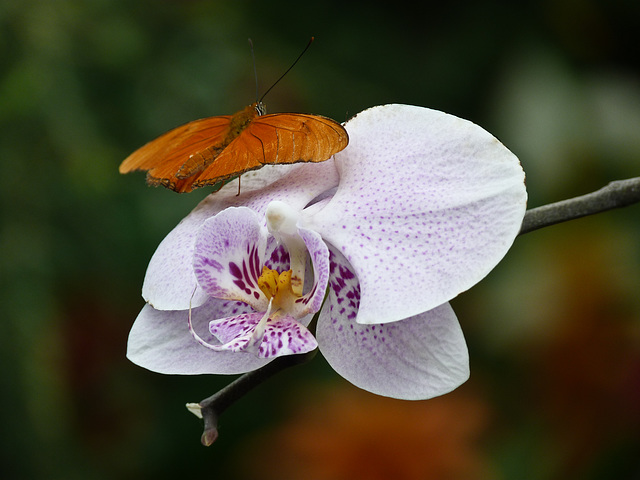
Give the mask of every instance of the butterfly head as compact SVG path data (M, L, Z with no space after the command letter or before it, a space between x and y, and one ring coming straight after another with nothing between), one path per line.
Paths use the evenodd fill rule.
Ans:
M258 116L261 116L266 114L266 105L260 101L260 102L255 103L255 110Z

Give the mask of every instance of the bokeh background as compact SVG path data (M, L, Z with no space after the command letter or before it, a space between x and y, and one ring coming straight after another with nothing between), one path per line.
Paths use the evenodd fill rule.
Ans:
M247 38L253 38L261 92L285 70L313 34L317 40L301 62L265 99L271 112L298 111L327 115L341 121L369 106L393 102L427 106L468 118L490 130L522 159L532 207L591 191L612 180L640 175L640 3L634 0L458 1L453 2L291 1L268 2L184 0L6 0L0 4L0 161L2 166L0 252L1 277L0 364L0 477L4 479L160 479L164 478L293 479L640 479L640 205L533 232L518 239L507 257L485 281L453 301L467 337L472 361L472 379L453 393L424 403L390 400L359 391L333 373L322 358L283 373L236 404L222 417L220 440L208 450L198 443L202 425L184 408L184 402L201 400L232 380L228 377L170 377L147 372L124 359L128 330L143 304L139 292L147 263L160 239L208 193L180 194L144 186L143 175L120 176L116 168L127 154L167 129L196 118L234 112L255 100L255 84Z

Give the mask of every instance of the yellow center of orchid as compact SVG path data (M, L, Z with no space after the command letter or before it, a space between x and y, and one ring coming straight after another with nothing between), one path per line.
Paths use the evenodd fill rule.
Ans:
M280 308L284 307L295 297L300 297L294 293L292 285L292 270L288 270L280 273L265 266L258 280L258 286L265 295L269 301L273 299L273 305Z

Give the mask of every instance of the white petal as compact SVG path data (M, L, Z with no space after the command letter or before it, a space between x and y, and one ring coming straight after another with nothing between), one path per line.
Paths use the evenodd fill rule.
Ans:
M264 366L268 361L249 354L226 352L215 352L199 344L190 333L188 327L188 311L159 311L146 304L140 313L133 326L129 335L127 357L136 364L155 372L166 374L235 374L248 372ZM210 320L244 311L244 307L233 302L224 302L213 299L191 312L194 329L208 343L220 343L208 332L208 324Z
M229 185L224 187L219 193L214 193L204 201L224 202L225 206L245 206L252 209L260 214L264 214L269 203L273 201L283 201L296 210L301 210L312 200L324 192L337 186L339 178L333 158L321 163L302 163L291 165L267 165L255 171L244 174L241 180L240 195L237 195L237 184L234 180L235 190ZM224 191L224 197L217 196Z
M305 305L304 308L295 311L296 317L305 314L317 312L321 307L324 300L326 290L330 274L329 250L318 233L301 227L298 230L299 234L303 240L310 257L314 275L313 283L308 293L296 301Z
M359 323L383 323L410 317L443 304L485 277L504 256L518 233L526 206L524 174L517 158L490 134L475 124L444 113L424 108L401 105L387 105L363 111L346 124L350 137L350 145L335 157L341 180L335 195L322 209L304 218L304 225L317 231L330 243L338 248L353 266L360 282L362 295L358 317Z
M210 209L208 204L203 202L176 226L159 245L151 259L146 273L142 289L142 297L155 308L162 310L180 310L189 308L190 302L193 307L201 305L207 300L207 296L197 284L192 263L194 245L197 231L203 222L218 211Z
M196 239L193 261L193 268L199 284L208 295L217 298L242 301L249 304L258 312L266 310L268 301L257 285L264 260L267 241L267 231L257 213L247 207L232 207L224 210L217 215L206 220L201 226Z
M333 159L318 163L304 163L281 165L266 165L257 170L251 171L241 175L240 195L237 195L238 189L238 182L234 181L224 187L217 193L211 195L218 200L224 199L228 206L246 206L260 213L264 213L268 203L274 200L281 200L285 201L295 208L301 209L311 200L326 190L336 186L339 178Z
M464 382L469 377L469 365L467 348L460 326L452 309L448 303L414 317L392 323L377 325L363 325L355 321L360 297L359 283L346 259L332 248L330 259L332 267L328 301L320 314L316 334L320 350L334 370L356 386L380 395L405 399L426 399L449 392Z
M259 356L265 358L273 358L284 355L303 354L311 351L317 348L318 344L315 338L308 329L292 317L286 316L268 321L264 335L259 347Z
M417 400L432 398L450 392L466 381L469 376L468 352L460 326L452 309L448 303L437 308L408 319L388 324L367 325L345 321L343 316L334 323L329 317L321 317L317 331L317 338L321 352L336 372L358 387L376 394L400 399Z
M329 305L323 308L317 327L317 338L320 350L334 370L356 386L377 394L395 398L416 400L431 398L449 392L467 380L469 373L469 365L467 348L460 326L452 309L448 303L414 317L391 323L376 325L363 325L355 321L360 293L358 283L342 256L332 254L331 259L334 266L329 291Z

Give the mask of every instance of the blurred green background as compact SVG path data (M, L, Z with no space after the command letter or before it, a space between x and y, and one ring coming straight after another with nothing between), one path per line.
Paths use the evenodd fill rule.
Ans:
M326 115L341 121L370 106L392 102L427 106L468 118L488 129L520 157L527 175L531 207L591 191L614 179L638 176L640 169L640 3L634 0L461 1L436 3L158 0L7 0L0 4L0 155L2 169L0 251L2 320L0 324L0 477L4 479L262 478L285 479L419 478L440 479L640 479L640 207L636 206L535 232L518 239L508 256L486 280L453 302L468 340L472 366L471 380L451 394L426 402L401 402L361 393L331 371L322 359L283 373L242 400L223 415L219 442L207 450L199 444L200 423L183 408L186 402L199 401L230 381L224 377L170 377L147 372L124 359L128 330L142 305L140 290L147 262L163 236L207 194L206 190L184 195L144 186L143 174L119 176L117 166L130 152L167 129L196 118L232 113L255 100L255 85L247 38L253 38L261 92L287 68L312 35L317 39L308 54L265 99L270 112L299 111Z

